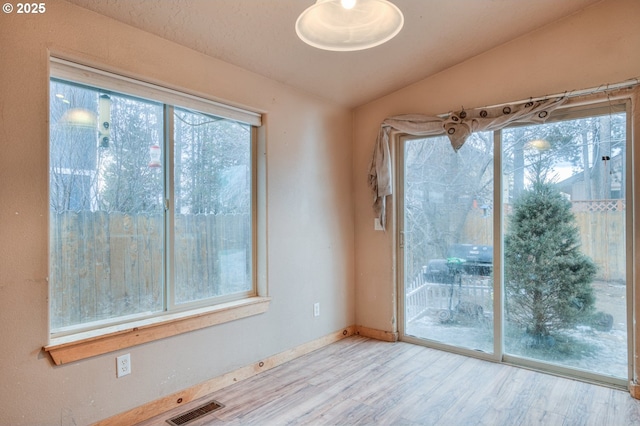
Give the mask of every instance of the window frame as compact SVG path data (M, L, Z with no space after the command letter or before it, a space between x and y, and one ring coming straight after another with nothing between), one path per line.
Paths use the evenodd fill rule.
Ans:
M262 209L258 209L258 201L265 198L259 192L264 191L264 185L259 177L264 174L264 164L257 152L264 149L264 131L260 130L262 125L262 114L231 106L197 96L79 64L51 56L49 79L85 85L91 88L107 90L164 104L163 125L165 130L163 164L165 187L165 222L163 284L164 297L162 311L143 316L137 315L127 317L76 325L65 330L52 332L50 313L47 317L49 342L43 349L49 353L54 363L58 365L132 346L266 312L271 301L267 294L265 264L263 260L264 245ZM251 290L228 296L213 297L177 305L169 297L174 291L175 281L172 275L174 227L173 147L176 142L173 132L174 109L186 110L231 120L250 126L251 247Z

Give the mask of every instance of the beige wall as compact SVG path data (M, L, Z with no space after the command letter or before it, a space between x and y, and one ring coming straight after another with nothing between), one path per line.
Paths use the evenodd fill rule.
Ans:
M636 0L609 0L355 110L352 147L351 112L246 71L60 1L48 0L46 16L0 15L0 343L0 424L83 424L105 418L314 339L354 323L386 331L395 331L395 294L392 232L375 232L365 175L379 123L387 116L413 112L436 114L464 106L469 108L625 80L640 75L640 3ZM40 348L47 343L47 80L48 50L92 64L265 112L267 151L268 287L274 302L266 314L131 348L133 375L115 379L115 352L55 368ZM312 318L312 304L318 300L322 305L321 318Z
M640 76L640 0L606 0L569 17L489 51L431 77L356 109L354 115L354 162L353 173L356 227L356 324L388 331L396 330L394 251L393 232L377 232L373 230L372 196L367 184L366 173L380 122L389 116L408 113L440 114L463 107L471 108L514 101L622 81Z
M354 221L351 178L351 112L340 107L85 10L57 0L47 0L45 15L0 15L0 343L0 424L79 425L103 419L354 324ZM54 368L41 349L48 341L47 319L48 105L48 50L98 66L265 112L267 183L267 208L268 288L273 299L268 313ZM131 352L133 374L118 380L115 376L115 355ZM321 302L321 317L313 318L313 302Z

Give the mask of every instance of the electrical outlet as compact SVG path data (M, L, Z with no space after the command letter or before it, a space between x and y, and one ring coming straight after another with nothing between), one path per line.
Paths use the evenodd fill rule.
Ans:
M320 316L320 304L321 303L317 302L315 303L314 304L314 317L316 317Z
M127 353L116 358L116 373L118 378L127 375L131 374L131 362L130 355L131 354Z

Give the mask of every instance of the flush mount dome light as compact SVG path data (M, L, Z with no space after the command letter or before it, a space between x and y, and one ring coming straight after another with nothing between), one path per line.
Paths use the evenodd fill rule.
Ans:
M315 4L306 9L298 18L295 26L296 32L301 40L314 47L326 50L337 51L352 51L361 50L377 46L393 38L403 28L404 20L402 12L393 4L386 0L317 0Z

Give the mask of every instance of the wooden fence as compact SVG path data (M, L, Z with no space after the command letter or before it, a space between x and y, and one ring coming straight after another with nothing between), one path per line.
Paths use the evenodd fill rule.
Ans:
M580 211L574 212L581 236L581 251L592 259L597 266L597 278L606 281L615 281L626 282L626 267L625 211L609 210L607 211Z
M78 212L50 213L50 274L52 330L61 329L67 326L114 317L160 311L163 305L164 253L164 220L162 215L128 215L116 213L82 211ZM247 215L177 215L175 226L175 262L173 266L178 300L186 301L251 288L251 217Z
M579 230L581 238L581 251L593 260L598 267L597 278L606 281L626 281L625 212L625 204L623 200L597 200L593 201L572 201L572 208ZM493 225L491 216L484 217L481 210L477 209L471 212L465 224L464 231L464 240L474 244L492 245ZM505 221L505 229L508 225L508 221Z

